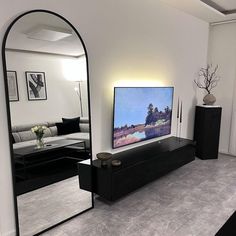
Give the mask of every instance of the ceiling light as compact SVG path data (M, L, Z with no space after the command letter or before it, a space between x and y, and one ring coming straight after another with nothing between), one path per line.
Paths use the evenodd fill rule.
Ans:
M44 26L39 26L33 29L26 33L27 37L31 39L49 41L58 41L72 35L72 30L65 29L53 27L51 26L42 25Z

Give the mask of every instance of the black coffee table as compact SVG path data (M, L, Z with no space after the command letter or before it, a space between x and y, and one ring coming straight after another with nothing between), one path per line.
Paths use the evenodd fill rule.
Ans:
M86 153L85 141L78 140L60 139L62 140L51 141L46 143L44 148L37 149L36 145L30 146L14 149L14 156L16 176L17 178L16 183L18 187L17 189L18 194L21 194L39 187L45 186L49 184L66 178L71 177L77 174L76 167L76 163L84 159L81 157L83 152Z
M61 140L52 141L45 143L45 147L41 148L37 148L36 145L29 146L20 148L14 149L14 155L18 157L35 156L38 154L48 153L53 152L57 150L63 149L67 147L73 148L74 147L79 144L83 144L84 150L85 148L85 142L80 140L75 140L63 139L59 139Z

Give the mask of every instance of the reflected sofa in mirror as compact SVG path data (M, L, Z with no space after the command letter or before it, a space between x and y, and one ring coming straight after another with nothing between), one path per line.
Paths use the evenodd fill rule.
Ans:
M10 136L14 188L17 234L24 236L34 235L49 229L93 207L93 198L92 193L81 189L79 181L79 172L77 166L78 162L84 162L91 166L91 135L87 54L84 44L80 36L73 26L62 17L49 11L35 10L19 16L9 27L4 40L3 64L4 68L9 126L9 138ZM11 100L14 94L16 90L19 99Z

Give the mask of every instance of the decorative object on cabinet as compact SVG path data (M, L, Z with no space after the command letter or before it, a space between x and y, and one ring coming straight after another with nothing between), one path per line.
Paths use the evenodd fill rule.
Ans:
M203 97L204 105L212 105L215 103L216 99L214 95L212 93L211 95L211 90L216 87L220 78L218 77L216 73L218 69L218 64L215 68L211 65L207 65L207 67L205 68L201 68L198 74L198 78L194 80L194 81L198 88L206 90L207 93L208 94Z
M114 166L119 166L123 163L119 160L112 160L111 165Z
M177 126L176 133L176 137L180 139L178 140L181 141L181 131L182 127L183 115L183 104L181 100L181 103L178 97L177 113Z
M107 152L102 152L100 153L99 153L96 155L99 160L101 161L101 165L104 166L108 165L107 164L107 162L110 158L111 160L112 154Z

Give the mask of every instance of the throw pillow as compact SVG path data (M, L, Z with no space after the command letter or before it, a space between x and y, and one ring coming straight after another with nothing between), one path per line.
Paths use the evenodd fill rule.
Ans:
M71 133L71 129L70 125L69 125L65 123L61 123L63 122L59 123L56 123L57 131L58 131L58 135L62 135L69 134Z
M80 132L80 117L75 117L77 118L62 118L63 123L68 125L70 128L69 128L71 133Z

